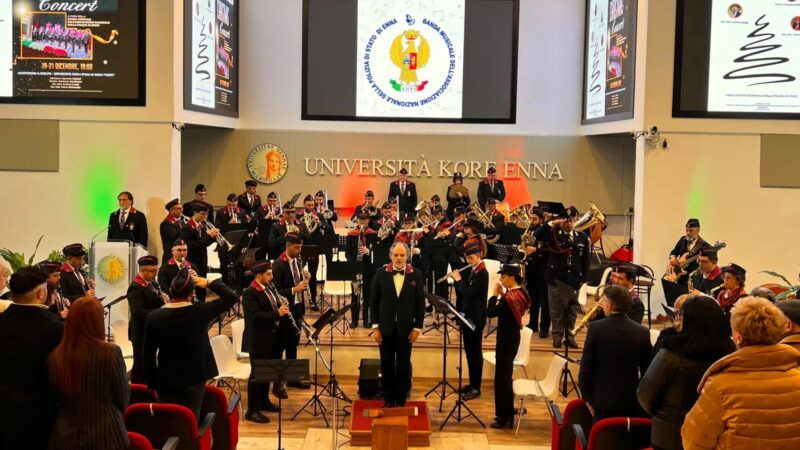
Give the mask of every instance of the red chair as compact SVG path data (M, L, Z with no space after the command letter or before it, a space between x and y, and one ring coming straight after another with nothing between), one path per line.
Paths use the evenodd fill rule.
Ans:
M177 450L211 450L211 427L216 416L212 413L205 415L201 425L198 429L197 420L191 410L181 405L152 403L137 403L128 407L124 415L124 419L127 430L144 435L150 442L159 447L163 447L171 437L176 436L179 440Z
M152 446L149 440L144 436L138 433L128 432L128 437L131 444L132 450L155 450ZM177 437L171 437L160 450L175 450L179 441Z
M136 403L158 403L158 398L157 393L153 390L149 389L146 385L140 384L130 384L131 391L129 405L129 406Z
M576 399L569 402L564 411L563 418L557 405L550 400L549 404L552 428L552 450L574 450L576 447L573 425L580 425L582 429L588 432L592 429L593 417L588 407L584 401L580 399Z
M211 413L215 414L216 418L212 427L213 441L212 450L233 450L237 449L238 439L239 413L237 409L240 402L240 394L234 394L229 403L227 396L224 391L212 385L207 385L201 408L201 417Z
M640 450L650 446L651 429L652 423L651 419L641 418L618 417L600 420L593 425L588 440L581 426L577 424L573 426L576 437L576 443L575 450L602 450L606 449L625 450Z

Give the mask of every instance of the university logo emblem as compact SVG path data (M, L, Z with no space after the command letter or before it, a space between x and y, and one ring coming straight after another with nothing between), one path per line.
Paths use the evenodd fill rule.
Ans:
M424 36L417 30L409 29L397 36L394 40L390 49L390 57L394 65L401 69L400 71L399 82L391 78L390 82L394 90L401 92L418 92L423 90L429 81L425 80L420 82L417 75L417 70L425 67L430 59L430 47Z
M253 179L261 183L270 184L276 183L284 177L288 169L288 160L286 155L282 149L276 145L268 143L264 143L258 145L250 150L247 160L247 167L250 174Z
M125 262L115 255L108 255L99 260L97 267L97 273L102 280L109 284L115 284L125 277L127 270Z

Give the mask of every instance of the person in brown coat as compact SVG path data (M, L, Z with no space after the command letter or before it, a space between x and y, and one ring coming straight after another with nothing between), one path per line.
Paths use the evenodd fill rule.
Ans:
M795 299L777 302L776 305L781 311L787 319L784 330L784 334L781 343L784 344L789 345L800 351L800 300Z
M761 298L747 297L737 302L732 311L731 322L734 340L738 350L714 363L705 374L698 387L701 396L686 416L682 432L683 445L686 450L715 449L720 450L751 450L755 449L792 450L800 448L800 421L797 416L800 411L800 351L779 342L784 330L785 317L773 303Z

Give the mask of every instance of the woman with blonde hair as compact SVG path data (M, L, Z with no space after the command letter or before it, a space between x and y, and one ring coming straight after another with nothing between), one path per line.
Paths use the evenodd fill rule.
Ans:
M730 321L734 340L738 350L714 363L701 379L698 389L700 397L686 416L682 432L683 445L686 450L711 449L747 449L794 450L800 448L800 372L800 351L779 342L783 334L785 317L775 305L762 298L745 297L733 307Z

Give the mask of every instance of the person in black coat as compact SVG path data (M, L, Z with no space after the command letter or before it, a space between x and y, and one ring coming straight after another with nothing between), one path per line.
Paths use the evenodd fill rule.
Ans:
M170 289L171 301L162 308L150 313L146 323L143 359L145 367L145 376L148 386L157 392L160 402L178 404L188 407L199 418L206 381L219 374L209 340L208 330L212 322L232 307L238 300L238 296L219 279L209 284L205 278L191 276L188 269L183 268L173 280ZM219 296L218 300L206 303L192 304L191 299L195 284L201 287L208 287Z
M46 363L49 354L60 342L64 326L44 305L47 295L47 274L33 267L23 267L12 274L9 285L13 302L0 316L0 392L0 448L7 450L42 450L46 448L56 414L56 404L49 385Z
M173 242L181 237L182 229L185 225L183 218L183 207L177 198L167 203L164 208L169 212L166 217L160 224L159 228L163 252L162 259L162 263L166 264L171 255L171 247Z
M727 320L722 311L713 299L700 295L689 297L682 306L682 330L663 339L663 347L657 354L639 383L637 395L640 404L647 414L652 416L651 444L654 449L673 450L683 450L681 431L685 416L694 405L698 397L697 387L706 370L716 361L736 350L728 331Z
M197 184L194 190L195 198L192 200L183 204L183 212L187 217L191 217L194 213L193 208L193 202L205 202L208 195L208 192L204 184Z
M699 219L693 218L689 218L685 226L685 235L679 239L669 255L669 266L677 273L681 270L679 266L687 259L699 253L703 250L712 246L700 236L700 224ZM685 286L688 284L688 275L697 269L699 265L697 261L694 261L685 268L680 276L674 281Z
M128 330L128 336L133 348L133 364L130 376L131 383L146 384L142 358L146 320L151 312L162 307L169 298L161 289L155 280L158 272L158 259L154 256L147 255L138 259L139 270L133 281L129 286L126 294L130 311L130 320Z
M652 348L648 329L630 320L626 315L631 306L631 300L629 292L621 286L611 286L605 290L605 296L608 301L603 304L607 318L594 322L589 325L581 361L579 377L580 388L584 399L593 411L595 421L611 417L640 417L645 415L639 406L636 395L639 379L646 372L650 362Z
M204 279L208 272L208 261L207 248L216 242L216 237L220 232L216 229L207 230L205 223L212 206L206 203L194 202L193 204L194 214L182 230L181 239L184 240L188 248L187 260L195 266L197 275ZM204 302L206 297L206 292L204 288L197 291L197 298L200 303Z
M462 298L461 307L461 313L475 325L475 330L471 330L462 324L461 328L469 373L469 384L463 387L462 392L464 400L470 400L480 396L482 379L483 363L482 348L483 330L486 324L489 275L481 258L481 249L479 244L472 242L466 248L464 252L467 262L471 268L466 276L462 277L461 272L456 272L451 276L455 282L455 289Z
M305 245L316 246L318 250L322 249L324 233L327 227L327 223L315 209L315 200L311 195L307 195L304 199L303 204L303 210L297 217L299 224L299 231L303 239ZM319 260L317 256L306 260L310 277L309 284L311 295L309 300L311 304L311 311L319 311L317 304L317 273L319 266Z
M543 339L549 337L550 325L550 316L548 296L548 285L546 277L549 254L546 244L535 238L536 231L541 227L545 212L538 208L533 208L530 213L531 227L522 234L529 236L529 243L524 250L525 255L524 259L526 287L532 301L531 312L528 327L533 331L539 333L539 337Z
M286 244L285 235L289 232L295 233L299 232L299 223L296 218L296 212L294 206L286 202L282 208L283 216L277 221L272 224L269 234L268 242L269 252L269 259L274 260L285 251Z
M459 208L468 208L470 203L469 191L463 184L463 176L460 172L456 172L452 177L453 184L447 187L446 198L448 202L446 210L447 216L449 220L454 221L456 220L455 210Z
M404 406L411 387L411 350L422 329L425 310L425 301L423 291L424 282L421 271L414 269L408 262L410 250L405 244L397 242L391 246L391 263L377 269L371 288L370 297L370 316L374 337L380 348L383 395L386 407Z
M401 213L411 214L415 214L415 209L418 203L416 187L414 183L408 180L408 172L406 168L402 168L399 172L399 179L391 183L387 200L400 197L398 207Z
M707 295L711 295L713 290L723 284L722 270L718 265L718 251L713 248L707 248L700 251L699 268L690 275L691 279L691 294L698 294L702 293Z
M477 193L477 197L480 207L485 210L488 198L492 198L501 203L505 199L506 193L504 186L503 181L497 179L496 171L496 167L490 167L487 172L487 177L479 182Z
M187 260L188 251L188 247L186 243L183 239L178 239L171 244L171 258L164 264L159 269L157 277L157 281L160 288L163 292L168 293L173 279L177 276L181 269L185 268L196 274L197 270L196 266L191 263Z
M359 266L361 277L361 299L354 291L351 296L351 326L356 329L359 324L359 312L362 312L364 328L370 328L371 324L369 320L370 289L375 271L374 257L375 253L374 248L377 242L377 232L368 226L369 218L365 211L359 214L357 227L349 231L346 240L346 261L354 262ZM363 308L361 308L363 300Z
M255 254L256 259L265 259L270 251L270 236L272 225L281 219L281 206L276 192L269 192L265 203L256 212L256 217L257 223L256 228L258 232L257 234L256 245L259 249ZM270 254L272 260L276 255Z
M512 428L514 413L514 395L512 386L513 362L519 347L521 336L520 331L523 327L522 318L530 306L531 302L528 294L520 285L522 279L518 267L506 265L499 270L500 282L493 287L493 295L489 300L487 312L488 317L498 317L496 348L496 360L494 384L495 398L495 420L490 426L497 429ZM504 287L506 292L501 292Z
M380 218L381 214L381 210L376 203L373 191L369 190L365 192L363 204L356 205L353 214L350 219L351 222L355 222L357 218L362 212L366 212L369 217L369 226L374 228L374 222Z
M257 192L258 183L253 180L247 180L245 183L245 192L239 195L237 199L239 208L240 208L248 215L254 217L256 212L261 208L261 199Z
M129 192L123 191L118 196L119 209L110 214L107 238L109 240L127 240L146 247L148 240L148 234L147 223L145 215L133 207L133 195Z
M629 310L627 311L626 316L636 323L641 324L643 320L645 312L645 308L643 303L638 294L637 290L633 284L637 276L637 268L630 265L621 264L613 267L610 280L613 285L621 286L628 290L631 297L632 304ZM597 314L593 320L599 320L605 318L605 312L601 309ZM601 299L601 302L606 301Z
M281 303L272 284L273 275L271 261L263 260L255 263L251 270L254 275L254 280L249 287L243 291L243 304L245 325L242 344L242 350L249 353L251 364L253 360L264 359L281 359L282 350L278 336L280 323L289 312L288 306ZM254 382L251 369L251 377L248 382L247 390L248 396L248 408L245 416L246 420L258 423L269 423L269 418L263 415L260 411L278 412L277 408L269 399L269 383Z
M65 261L61 267L61 276L60 283L62 295L72 302L82 297L95 297L94 285L94 281L87 279L81 271L83 265L86 252L81 243L71 244L61 249L65 257Z

